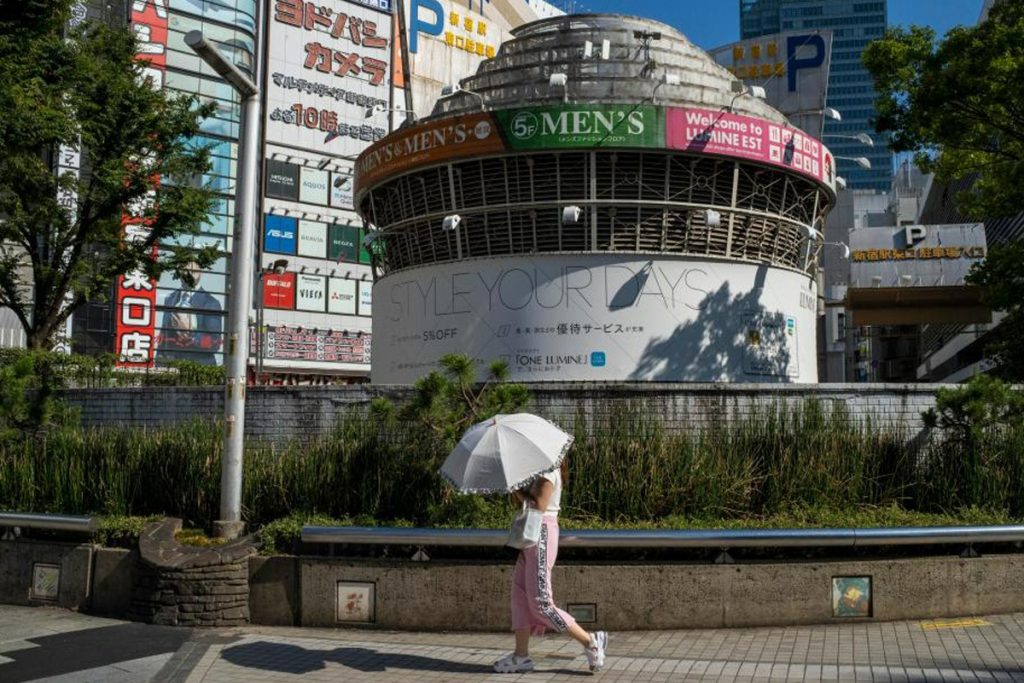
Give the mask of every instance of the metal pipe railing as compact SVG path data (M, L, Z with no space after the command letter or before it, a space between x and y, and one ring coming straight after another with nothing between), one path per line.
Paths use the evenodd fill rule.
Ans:
M78 516L54 514L30 513L0 512L0 527L47 529L45 530L87 533L95 533L97 526L97 518L88 516Z
M559 547L594 548L709 548L718 549L768 547L849 547L892 545L976 544L981 543L1024 542L1024 525L995 526L853 528L678 530L561 530ZM508 531L495 529L445 529L378 527L341 527L305 526L302 530L302 541L308 543L432 546L499 547L507 543Z

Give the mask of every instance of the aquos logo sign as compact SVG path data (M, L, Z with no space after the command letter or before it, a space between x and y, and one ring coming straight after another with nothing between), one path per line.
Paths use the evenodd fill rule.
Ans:
M657 145L659 139L663 137L663 127L658 109L650 106L635 107L608 105L554 107L497 112L511 146L518 149L556 147L599 146L640 146Z

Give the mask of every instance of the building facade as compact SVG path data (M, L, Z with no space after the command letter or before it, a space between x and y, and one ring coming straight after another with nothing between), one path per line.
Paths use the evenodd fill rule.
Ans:
M374 383L409 384L434 368L445 353L466 353L484 369L493 360L506 360L513 379L531 381L723 381L812 383L816 381L817 262L823 225L835 197L835 165L828 147L795 127L778 111L744 91L743 84L677 31L661 23L620 15L571 15L525 25L452 96L440 100L430 117L396 132L367 149L356 162L355 203L362 217L371 225L376 282Z
M257 253L251 321L251 379L262 381L306 381L367 380L371 361L372 276L363 223L352 208L353 162L357 154L402 124L412 109L426 115L444 85L474 73L478 64L494 53L513 27L558 10L539 0L496 0L488 5L456 0L407 0L404 19L410 43L417 43L422 59L402 49L396 3L391 0L332 0L319 4L290 0L127 0L90 9L90 19L131 26L140 40L140 56L153 86L217 104L194 143L211 149L212 169L196 181L214 189L216 202L194 245L216 247L223 254L210 268L193 270L198 282L192 287L167 274L157 282L145 282L132 273L117 279L110 297L87 303L72 319L72 350L89 354L115 353L122 368L147 369L182 360L217 366L224 364L224 332L229 301L229 268L236 209L234 199L241 109L237 94L184 43L185 34L196 29L262 87L262 102L259 218L256 227ZM126 234L143 228L125 216ZM3 333L0 343L18 343L14 333Z
M867 171L848 159L837 158L838 173L851 189L870 189L886 193L891 187L892 159L885 137L875 133L870 121L875 114L874 106L875 92L872 79L860 60L867 44L883 35L887 25L887 0L739 0L740 9L741 37L745 39L787 31L825 29L831 30L833 38L827 100L826 105L841 112L842 121L825 118L824 135L837 157L866 157L871 163L871 169ZM871 134L875 146L870 148L857 141L834 136L854 136L861 133Z

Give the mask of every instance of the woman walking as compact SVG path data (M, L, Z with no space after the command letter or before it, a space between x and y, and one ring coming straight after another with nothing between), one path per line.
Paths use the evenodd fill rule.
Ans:
M516 563L511 588L511 605L512 629L515 634L515 650L495 663L494 670L500 673L517 673L533 671L534 663L529 654L529 642L531 635L541 635L549 629L568 634L583 646L591 672L596 673L604 666L607 635L604 631L589 633L577 624L573 617L556 606L552 594L551 571L557 557L559 533L558 519L562 490L563 474L561 470L567 467L564 459L561 467L541 475L530 484L513 492L516 499L543 512L538 543L521 550Z

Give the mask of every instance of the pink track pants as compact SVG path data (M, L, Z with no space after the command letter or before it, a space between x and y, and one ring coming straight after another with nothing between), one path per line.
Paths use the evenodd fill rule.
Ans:
M512 631L530 628L533 635L541 635L548 629L563 632L576 622L573 617L555 605L552 593L551 570L557 558L559 531L557 517L544 515L538 543L531 547L521 550L514 569L511 591Z

